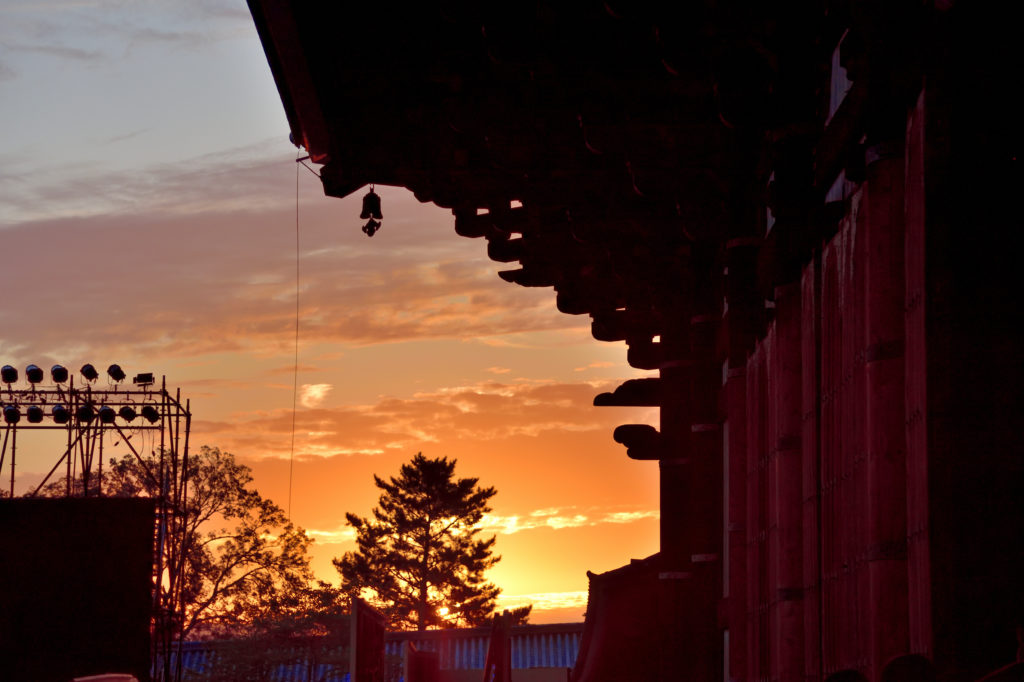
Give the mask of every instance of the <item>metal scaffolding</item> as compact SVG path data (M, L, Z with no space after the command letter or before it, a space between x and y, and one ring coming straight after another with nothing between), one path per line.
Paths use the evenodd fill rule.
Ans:
M104 446L109 439L124 444L139 464L155 502L153 583L152 654L154 679L180 680L180 665L170 665L181 657L169 655L181 644L185 609L183 590L188 551L187 504L189 477L189 437L191 418L189 401L182 402L180 389L169 391L164 377L157 388L152 375L142 374L129 387L113 381L110 388L100 389L87 380L77 387L73 377L45 384L29 380L27 387L17 388L11 380L0 391L0 414L4 423L0 452L0 474L9 456L9 495L14 498L20 431L66 431L66 446L43 480L24 496L104 497ZM64 490L47 485L61 467L64 471ZM150 457L134 439L145 440L151 436Z

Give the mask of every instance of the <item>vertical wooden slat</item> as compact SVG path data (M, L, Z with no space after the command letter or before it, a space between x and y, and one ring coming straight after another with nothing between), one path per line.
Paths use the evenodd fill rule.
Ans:
M821 370L822 374L821 419L821 442L822 566L822 587L823 671L826 676L841 670L837 664L839 641L843 635L841 628L842 615L836 612L839 601L839 546L836 529L838 481L837 458L838 444L836 422L838 415L836 404L839 385L836 361L836 345L833 340L838 338L840 317L837 313L837 248L834 240L824 250L822 258L823 270L821 278Z
M747 619L748 621L748 586L746 531L747 493L746 489L747 473L747 384L745 367L728 369L727 384L728 471L727 536L729 544L729 565L728 604L729 608L730 656L729 666L731 678L737 680L749 680Z
M800 284L796 282L775 288L776 315L769 377L772 402L769 446L773 449L774 484L771 493L774 499L775 529L775 560L772 598L776 605L777 678L784 681L802 679L804 635L803 624L802 556L801 465L801 405Z
M821 609L820 538L819 520L820 516L819 461L818 435L819 379L818 366L820 343L818 331L819 281L820 269L816 259L803 270L801 285L801 357L803 370L802 377L802 480L803 568L805 645L804 650L804 675L806 680L820 682L821 650Z
M764 540L765 536L764 453L765 366L763 347L758 345L747 363L747 469L746 473L747 509L747 561L748 587L747 598L748 610L748 661L749 679L766 680L769 675L768 666L769 646L767 641L765 589L766 580Z
M767 630L762 636L768 648L768 673L771 680L780 680L781 674L782 625L779 618L779 604L776 591L779 584L779 571L780 553L778 507L779 499L777 494L778 478L777 464L778 454L774 445L776 438L776 426L774 415L778 402L777 370L775 360L777 352L776 325L772 324L761 345L765 380L765 398L764 409L766 418L761 428L764 446L761 452L761 474L764 515L762 521L764 529L762 567L764 588L760 596L764 605Z
M904 317L905 339L905 417L907 480L908 591L910 651L930 657L932 649L932 633L930 595L931 591L928 510L928 445L925 419L927 395L927 359L925 313L925 198L924 171L925 93L922 92L908 121L906 160L904 253L905 259L905 290Z
M863 226L866 246L866 316L865 323L866 431L868 435L867 556L869 575L869 627L871 638L871 667L877 674L889 660L908 652L908 624L906 550L906 473L904 410L903 249L903 157L901 153L876 160L868 166Z

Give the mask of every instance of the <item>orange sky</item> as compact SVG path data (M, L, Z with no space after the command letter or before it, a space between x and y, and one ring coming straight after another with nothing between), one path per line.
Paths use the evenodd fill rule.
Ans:
M494 273L503 266L487 260L483 243L455 236L450 212L419 203L403 190L382 187L385 228L370 240L359 231L359 195L342 200L323 198L316 179L303 170L300 203L300 366L291 516L315 538L314 567L320 578L337 580L329 560L354 546L344 513L369 514L378 494L371 475L391 475L416 452L458 458L457 472L498 488L486 532L496 532L502 561L490 576L504 589L507 605L536 602L535 622L581 618L584 608L587 570L605 571L657 550L657 473L655 464L630 461L610 436L616 424L657 418L653 410L592 407L593 396L638 373L626 366L624 344L600 344L589 335L589 318L558 314L551 289L531 290L504 283ZM160 212L42 220L6 228L4 256L25 267L5 268L3 277L23 292L5 306L3 348L5 364L121 364L129 373L154 370L191 400L194 418L191 443L214 445L233 453L254 469L257 489L286 507L292 422L295 292L295 182L293 161L286 157L241 171L253 177L246 187L217 185L218 166L201 171L194 204L169 206ZM56 446L28 445L22 437L18 482L25 486L51 465ZM571 609L553 609L568 598Z
M229 0L169 3L35 1L0 5L0 222L0 364L122 365L129 374L151 371L182 390L194 413L192 444L218 446L253 467L260 492L286 507L292 418L295 305L296 165L281 104L245 4ZM337 579L329 560L353 546L344 513L368 514L377 499L372 474L391 475L415 453L458 458L457 472L498 488L488 525L503 559L492 574L511 604L535 602L534 622L581 619L587 571L605 571L657 551L657 464L629 460L610 435L619 423L657 419L653 411L591 407L592 396L638 374L625 364L625 344L599 344L589 334L589 318L559 314L552 289L525 289L501 281L494 273L507 267L487 260L484 243L455 236L451 212L420 203L402 189L382 187L384 228L370 240L359 230L360 192L344 200L326 198L316 177L299 168L300 281L300 395L295 446L292 517L315 537L314 566L320 578ZM18 488L37 482L63 450L60 434L23 431L19 438ZM576 600L569 610L546 610L560 603L559 594Z

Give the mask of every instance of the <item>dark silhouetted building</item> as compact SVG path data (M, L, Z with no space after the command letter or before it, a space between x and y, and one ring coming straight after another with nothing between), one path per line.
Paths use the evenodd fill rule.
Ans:
M371 183L408 187L418 199L452 209L457 234L484 240L490 258L511 265L500 276L512 284L555 288L562 313L590 316L595 339L626 342L632 366L659 372L596 397L595 405L660 406L660 428L626 424L613 435L641 465L661 468L661 543L658 555L591 578L591 602L573 680L833 680L973 680L1015 661L1024 569L1024 460L1021 443L1022 363L1020 171L1019 30L1008 3L976 2L591 2L350 4L249 0L296 141L320 164L325 193L344 197Z

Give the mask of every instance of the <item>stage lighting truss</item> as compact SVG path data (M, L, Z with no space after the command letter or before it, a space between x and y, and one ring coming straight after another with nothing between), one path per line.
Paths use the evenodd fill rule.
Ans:
M175 396L167 395L165 390L147 385L106 390L93 388L87 384L82 388L71 386L43 387L33 384L29 388L0 387L0 414L7 415L6 423L16 422L20 428L68 430L87 424L112 430L161 430L165 419L183 418L186 411ZM71 414L71 419L66 419L65 410Z
M97 387L99 373L91 363L83 366L78 377L61 364L52 366L48 383L42 367L28 364L23 374L11 365L0 366L0 471L4 474L1 485L13 498L15 494L17 451L20 433L43 430L65 431L67 445L47 475L25 496L36 497L63 466L64 474L63 493L67 496L103 496L104 443L124 447L141 463L160 495L155 495L155 536L153 585L162 587L154 591L153 628L162 635L154 642L153 661L169 658L177 643L182 641L185 607L183 571L190 537L185 514L189 485L188 447L191 418L189 401L182 401L180 389L170 392L164 378L158 385L152 373L138 373L130 384L124 381L128 375L116 363L107 368L108 388Z
M104 441L122 443L140 460L150 453L136 452L133 436L139 433L153 433L147 437L161 453L167 452L176 457L179 453L178 440L189 431L191 416L188 401L182 402L179 388L172 395L163 379L158 387L151 373L137 375L133 384L122 383L127 376L119 365L109 365L108 374L113 383L107 388L96 387L97 373L91 364L83 368L84 381L73 375L60 365L52 367L48 383L44 383L45 373L38 365L28 365L23 375L12 365L5 365L0 390L0 471L9 458L10 463L9 494L14 495L16 452L20 433L39 430L55 430L67 432L67 447L44 481L36 487L34 495L54 476L63 463L66 469L67 494L84 491L93 494L89 481L102 480ZM95 493L102 494L101 486Z

